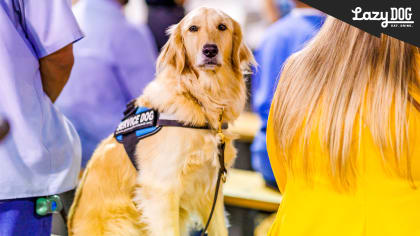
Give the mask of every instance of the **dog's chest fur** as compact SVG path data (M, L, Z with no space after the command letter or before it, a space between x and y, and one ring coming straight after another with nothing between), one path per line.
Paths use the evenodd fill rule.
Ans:
M137 181L140 186L140 190L136 196L137 200L140 204L147 204L147 199L143 199L142 195L151 194L148 189L154 189L157 195L159 191L166 192L175 191L174 196L179 196L179 209L181 214L192 215L198 214L203 207L210 207L212 199L208 197L213 195L216 182L219 165L217 144L219 144L214 131L193 129L177 127L164 127L161 131L150 137L140 141L137 147L137 155L140 171ZM236 151L232 145L231 136L227 133L227 139L225 151L225 162L227 167L231 166L233 159L236 155Z

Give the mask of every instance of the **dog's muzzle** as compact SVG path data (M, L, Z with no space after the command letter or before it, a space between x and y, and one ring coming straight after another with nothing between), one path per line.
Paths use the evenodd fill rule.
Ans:
M202 53L208 58L214 58L218 53L218 49L217 45L213 44L205 44L203 47Z
M217 66L218 66L222 65L220 64L218 54L219 54L219 50L216 44L205 44L203 47L202 51L202 55L203 55L200 60L201 62L199 65L200 67L209 68L211 69Z

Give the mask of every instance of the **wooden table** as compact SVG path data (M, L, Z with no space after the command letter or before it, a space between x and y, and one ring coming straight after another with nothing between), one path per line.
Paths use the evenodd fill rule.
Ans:
M242 170L236 169L231 169L229 172L227 181L224 186L224 202L228 205L241 207L272 212L277 211L282 198L281 194L273 189L266 186L262 176L258 173L253 171Z
M228 129L234 133L239 135L239 140L246 142L252 142L256 134L257 133L261 126L261 121L258 115L254 113L250 112L243 112L239 117L233 124L233 125Z

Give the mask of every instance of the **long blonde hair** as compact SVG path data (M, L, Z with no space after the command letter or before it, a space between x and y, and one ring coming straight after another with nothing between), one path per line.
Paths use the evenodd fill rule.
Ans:
M318 126L321 144L328 152L330 159L330 167L332 176L341 183L348 184L349 176L354 174L355 155L350 154L355 135L356 125L359 119L363 119L370 130L374 140L383 153L387 150L393 150L392 155L398 166L407 146L407 111L419 105L412 96L413 91L419 91L419 70L420 65L416 60L418 48L388 36L384 35L378 38L336 19L329 17L317 36L302 50L289 58L284 67L273 101L273 116L276 145L278 150L283 150L282 160L290 165L293 159L293 154L288 152L294 140L299 136L307 144L314 128ZM410 156L405 160L410 171ZM392 161L388 156L384 161ZM305 159L310 156L305 153Z

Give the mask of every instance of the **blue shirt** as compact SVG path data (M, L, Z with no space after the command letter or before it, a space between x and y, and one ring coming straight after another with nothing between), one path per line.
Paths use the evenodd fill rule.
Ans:
M68 83L56 103L63 112L74 124L80 136L82 143L82 166L85 166L98 143L113 132L121 119L126 104L134 98L139 96L146 84L154 78L156 53L154 46L145 33L145 29L141 31L127 21L122 11L121 5L115 0L81 0L75 5L73 10L80 25L86 35L84 39L74 47L75 63Z
M275 183L275 180L270 168L266 147L266 131L268 116L272 100L277 84L277 80L285 61L291 55L304 47L305 43L313 37L318 32L324 21L325 17L322 13L314 9L307 9L295 8L292 12L269 27L266 32L260 48L257 51L255 56L259 66L252 81L252 88L253 98L252 105L254 112L258 113L262 121L262 126L255 138L251 148L253 154L252 159L253 168L261 172L266 179Z
M0 6L0 113L9 119L11 126L11 132L4 142L0 143L0 199L10 199L49 195L63 192L75 188L79 172L81 155L80 142L75 130L65 117L57 110L43 91L38 60L78 40L83 36L71 11L70 1L62 0L2 0Z

